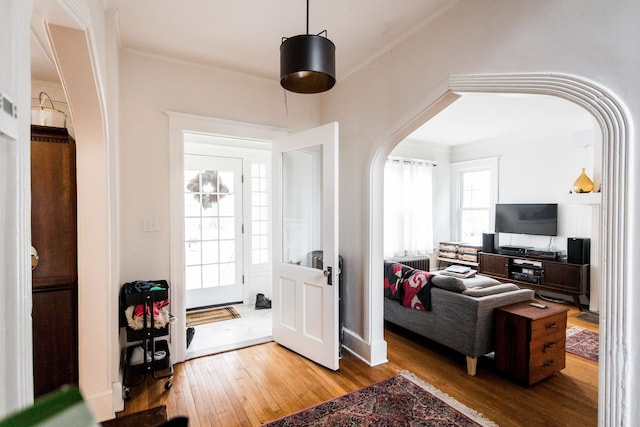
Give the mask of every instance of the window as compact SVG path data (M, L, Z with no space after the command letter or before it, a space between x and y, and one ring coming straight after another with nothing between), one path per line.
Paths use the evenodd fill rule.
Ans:
M494 208L497 197L497 159L484 159L476 161L460 163L452 165L454 194L456 194L454 210L457 220L454 225L454 233L455 239L466 243L478 245L482 245L482 233L490 232L493 228L494 218L493 220Z
M251 260L252 264L265 264L269 262L269 223L268 212L269 208L268 199L268 186L267 165L264 163L252 163L251 168L251 206L252 210L251 219Z
M394 159L389 158L385 166L384 181L384 256L422 255L433 252L432 177L432 170L435 164L424 160Z

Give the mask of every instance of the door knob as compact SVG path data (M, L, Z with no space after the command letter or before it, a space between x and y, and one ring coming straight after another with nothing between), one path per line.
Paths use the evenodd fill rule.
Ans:
M324 276L327 277L327 283L328 285L332 285L332 268L333 267L329 266L326 268L328 269L323 271Z
M39 256L38 252L34 246L32 244L31 249L31 266L33 271L37 266L39 262Z

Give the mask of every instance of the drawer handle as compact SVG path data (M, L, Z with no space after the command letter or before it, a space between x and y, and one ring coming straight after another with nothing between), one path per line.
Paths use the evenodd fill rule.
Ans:
M544 346L545 351L547 349L555 348L554 347L556 346L556 342L549 342L551 343L546 343Z
M555 322L551 323L545 325L546 329L550 329L557 328L557 323Z
M554 365L554 360L548 360L550 361L546 361L543 365L545 367L549 367Z

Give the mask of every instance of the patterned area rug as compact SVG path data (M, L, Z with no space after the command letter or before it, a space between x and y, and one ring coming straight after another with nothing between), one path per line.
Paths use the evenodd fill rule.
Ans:
M242 317L241 316L234 307L225 307L221 308L217 308L209 310L196 312L191 312L187 313L187 326L194 326L239 318Z
M468 427L477 426L495 427L495 424L434 387L420 380L410 373L403 372L402 374L299 412L264 425L269 426L339 426L343 427L356 426L447 426L451 427L462 426Z
M566 351L581 357L598 362L599 346L599 334L579 327L573 327L567 330Z

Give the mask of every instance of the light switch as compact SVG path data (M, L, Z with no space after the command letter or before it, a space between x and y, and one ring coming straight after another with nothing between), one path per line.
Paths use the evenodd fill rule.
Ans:
M160 230L160 226L159 219L158 217L143 217L143 231L146 232L156 232Z

